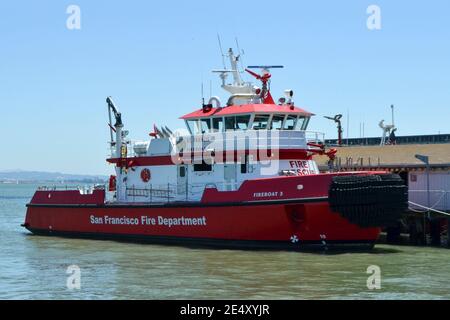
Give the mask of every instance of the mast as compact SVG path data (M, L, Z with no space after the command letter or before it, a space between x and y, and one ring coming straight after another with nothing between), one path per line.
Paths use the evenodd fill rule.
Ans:
M283 66L250 66L245 69L244 70L262 82L262 89L249 82L242 81L241 72L239 69L240 54L236 55L231 47L227 54L231 69L224 68L219 70L213 70L214 73L219 73L222 83L222 88L230 93L231 95L228 100L227 106L232 106L235 102L239 104L246 103L258 103L275 104L275 103L270 93L270 87L269 85L271 76L270 71L271 68L283 68ZM231 73L233 77L233 82L229 84L226 83L227 76ZM262 75L260 75L250 70L248 70L254 68L262 69ZM219 45L221 48L220 38L219 36Z
M231 47L228 51L228 56L230 61L232 76L233 74L234 84L236 86L241 86L243 85L239 70L238 64L240 57L240 55L235 55L232 48Z
M211 71L214 73L218 73L222 81L221 87L232 95L244 96L248 99L253 99L258 97L255 94L256 89L251 83L243 82L239 69L240 55L236 55L231 47L228 51L226 56L228 57L231 69L227 69L225 65L223 69ZM233 82L229 84L225 83L229 73L233 78Z

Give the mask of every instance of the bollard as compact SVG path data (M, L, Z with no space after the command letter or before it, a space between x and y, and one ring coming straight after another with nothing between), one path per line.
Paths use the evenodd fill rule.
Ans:
M399 244L400 242L401 226L399 222L397 225L393 226L387 228L386 233L387 231L387 236L386 240L388 244Z
M431 219L430 220L430 227L431 245L434 246L440 246L441 244L441 222L439 218L433 218Z
M450 219L447 219L447 247L450 248Z

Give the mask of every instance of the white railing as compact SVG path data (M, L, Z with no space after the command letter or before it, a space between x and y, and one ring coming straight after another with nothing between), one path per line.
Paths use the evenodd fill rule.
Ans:
M172 137L170 140L174 150L182 151L202 152L206 150L222 151L268 149L307 149L307 143L324 144L325 138L325 133L308 131L278 130L245 130L243 131L232 131L202 134L202 135ZM142 141L131 141L127 146L127 157L133 157L138 156L134 151L136 143L142 144ZM110 148L111 157L117 157L115 147Z
M226 181L218 183L210 183L188 184L178 185L174 184L152 185L146 188L139 188L132 186L126 188L126 202L147 203L152 204L178 202L196 202L200 201L206 189L211 188L215 188L219 191L236 191L239 187L239 183L235 181L231 181L227 182Z
M140 155L136 154L135 149L135 145L138 144L142 144L143 142L144 141L140 141L136 140L137 141L130 141L126 144L127 148L127 157L132 158L130 157L142 156L142 154ZM120 153L118 156L116 151L117 151L115 146L112 146L110 145L109 144L107 157L112 158L117 158L121 156Z
M321 132L307 131L305 133L306 140L308 143L323 144L324 146L325 142L325 134Z
M305 136L305 131L254 130L247 130L243 131L231 131L214 133L210 133L199 135L178 137L178 148L183 147L188 150L190 149L196 152L200 152L209 149L217 151L222 151L262 149L305 149L307 146L307 140Z
M93 185L62 185L44 186L40 186L36 189L39 191L79 191L81 195L82 194L92 194L94 190L107 190L107 189L106 185L100 184L97 184Z

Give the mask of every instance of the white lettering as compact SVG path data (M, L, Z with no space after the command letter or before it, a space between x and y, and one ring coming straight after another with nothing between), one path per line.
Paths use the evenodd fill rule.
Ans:
M145 216L141 216L140 218L123 216L124 217L112 217L108 216L98 217L94 215L90 215L90 223L93 225L129 225L154 226L158 225L162 226L166 226L170 228L173 226L206 226L207 222L206 217L188 218L183 216L178 218L157 216L157 218L153 217Z
M196 218L187 218L183 217L177 218L165 218L161 216L158 216L158 224L161 225L168 226L170 229L172 226L176 226L183 225L181 226L191 225L207 226L206 220L206 217Z
M199 307L191 306L189 303L187 306L183 307L181 307L180 312L181 315L205 315L209 318L213 315L215 307Z
M255 192L253 195L254 198L261 198L274 197L278 197L283 195L283 193L281 192Z

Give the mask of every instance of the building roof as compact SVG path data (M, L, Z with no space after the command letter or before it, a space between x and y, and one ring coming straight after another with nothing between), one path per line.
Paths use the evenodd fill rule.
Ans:
M425 165L414 156L417 154L429 156L430 164L434 167L450 167L450 143L446 144L426 144L404 145L368 146L338 147L337 157L335 163L340 163L342 167L358 165L364 167L370 166L375 168L400 167L410 168L415 167L422 167ZM316 158L318 165L326 165L329 158L321 156Z
M397 144L405 145L406 144L427 144L446 143L450 143L450 134L434 134L430 135L418 135L400 136L396 136L395 140ZM373 146L380 145L381 141L381 137L365 137L363 138L348 138L343 139L343 143L348 146L369 146L369 145ZM328 139L324 142L329 145L335 145L338 143L337 139Z
M194 119L210 117L215 116L225 116L241 114L257 113L262 114L267 113L290 114L294 114L308 116L315 115L303 109L296 107L291 108L291 106L287 105L263 104L248 104L244 105L235 105L226 107L218 108L212 108L209 112L204 112L203 109L200 109L188 114L184 115L179 119Z

